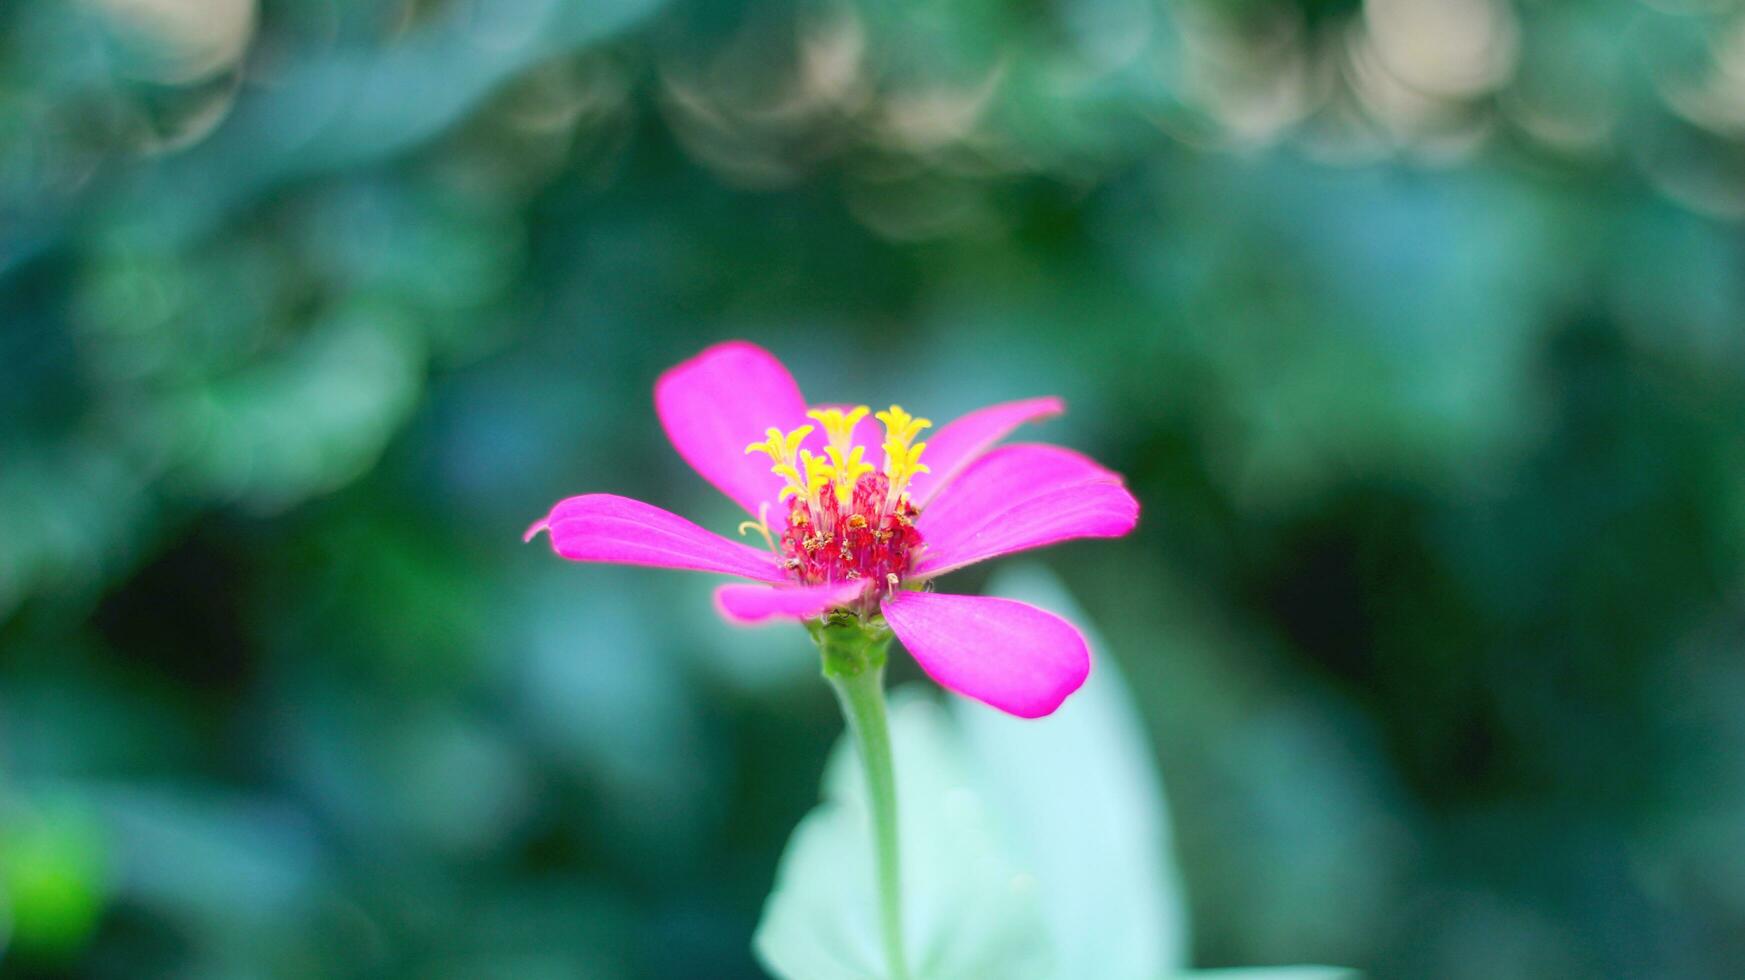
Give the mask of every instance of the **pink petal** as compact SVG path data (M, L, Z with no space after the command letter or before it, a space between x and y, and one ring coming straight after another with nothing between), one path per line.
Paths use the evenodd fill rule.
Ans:
M559 502L548 516L529 528L524 538L529 541L542 530L550 533L553 551L569 560L650 566L721 573L770 582L790 581L777 559L770 552L732 541L653 505L607 493L572 497Z
M731 584L720 587L715 594L717 608L724 618L739 624L754 624L777 618L804 619L819 615L828 610L853 602L864 590L867 583L863 581L811 586L781 587L744 584Z
M1061 399L1050 396L992 405L969 413L950 422L926 439L927 447L922 455L931 472L918 474L910 483L911 496L918 506L924 506L943 487L990 448L1021 425L1061 414L1065 408Z
M921 514L916 523L926 547L913 574L932 577L987 558L1079 538L1106 538L1126 535L1136 524L1139 507L1117 474L1072 451L1055 446L1020 444L996 449L969 466Z
M1074 626L1056 615L1012 599L900 591L884 601L882 610L888 625L925 671L943 687L1023 718L1035 718L1049 714L1084 683L1091 666L1086 641Z
M656 410L665 431L678 453L704 478L756 517L761 503L774 501L782 483L769 472L770 462L764 455L746 455L745 446L762 440L769 426L786 431L807 423L805 403L797 384L783 364L768 352L748 342L734 341L716 345L665 372L655 385Z

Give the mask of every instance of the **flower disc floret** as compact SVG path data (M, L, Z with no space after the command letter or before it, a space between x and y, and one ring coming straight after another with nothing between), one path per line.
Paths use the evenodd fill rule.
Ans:
M820 457L800 447L814 427L804 425L785 433L773 427L766 430L766 438L745 448L747 453L763 453L772 461L771 472L785 481L777 498L788 503L784 523L779 529L753 523L770 535L785 568L804 586L858 582L868 583L860 604L867 610L899 586L912 570L923 543L915 522L920 512L906 491L912 477L929 470L919 460L927 444L914 440L932 422L914 417L896 405L876 415L885 427L883 472L865 460L866 446L854 444L855 427L871 412L867 406L816 409L806 413L821 426L828 440Z

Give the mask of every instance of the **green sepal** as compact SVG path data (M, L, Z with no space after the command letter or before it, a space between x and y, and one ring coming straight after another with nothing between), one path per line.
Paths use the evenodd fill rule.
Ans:
M851 678L882 669L887 661L887 654L892 635L881 619L865 620L849 612L835 611L821 622L809 622L808 627L820 650L822 672L827 679Z

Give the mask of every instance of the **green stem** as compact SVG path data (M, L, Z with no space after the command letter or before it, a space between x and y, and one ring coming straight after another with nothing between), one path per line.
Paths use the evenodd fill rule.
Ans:
M861 759L866 777L873 834L875 871L878 892L880 928L891 980L909 980L902 933L898 822L893 758L883 690L883 673L890 634L883 630L869 628L852 619L838 619L813 630L823 656L823 673L835 691Z

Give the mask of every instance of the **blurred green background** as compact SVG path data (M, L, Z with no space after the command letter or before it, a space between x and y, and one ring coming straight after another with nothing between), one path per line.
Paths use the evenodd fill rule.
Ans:
M801 630L732 630L715 621L703 576L567 565L518 535L559 496L597 490L639 496L728 531L737 515L667 447L650 407L655 375L714 340L745 336L779 353L818 400L898 402L940 421L989 401L1058 392L1073 410L1035 435L1082 448L1127 474L1146 511L1137 535L1047 552L1134 684L1170 791L1198 965L1339 962L1388 978L1694 977L1735 975L1745 951L1745 10L1737 0L1041 0L5 0L0 13L0 972L99 976L758 977L748 941L788 831L816 799L818 775L840 722Z

